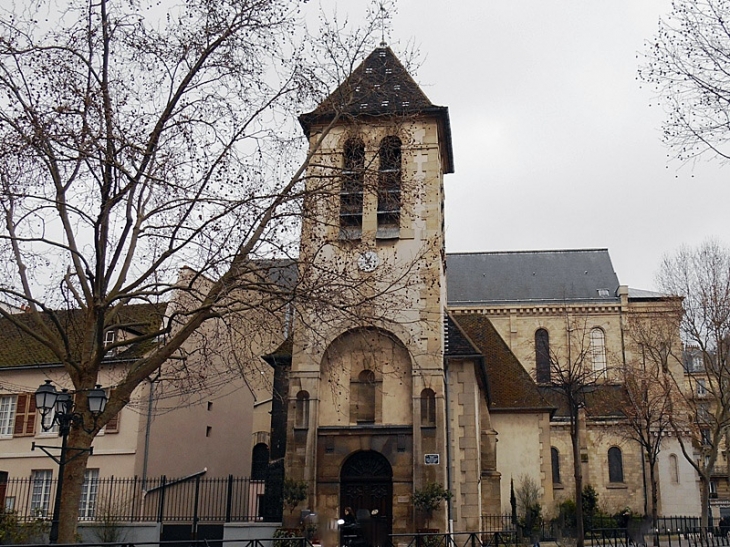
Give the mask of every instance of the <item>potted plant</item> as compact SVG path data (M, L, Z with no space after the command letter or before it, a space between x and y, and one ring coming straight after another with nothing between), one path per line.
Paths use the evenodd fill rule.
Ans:
M429 482L423 488L415 490L412 498L413 504L417 511L422 512L425 516L426 528L419 530L420 532L435 533L440 532L436 529L430 529L430 523L433 513L440 505L442 501L448 500L452 497L452 493L444 489L441 484L434 482Z
M294 516L294 511L299 504L307 498L308 492L308 482L301 480L296 480L288 478L284 480L282 496L284 505L289 509L289 515L284 517L284 527L288 529L299 528L299 518Z

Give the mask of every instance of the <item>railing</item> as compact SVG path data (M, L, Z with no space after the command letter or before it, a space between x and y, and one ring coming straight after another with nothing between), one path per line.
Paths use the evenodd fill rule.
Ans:
M265 490L264 481L254 480L244 477L209 478L197 475L173 480L163 476L143 482L139 477L127 478L116 477L93 479L84 483L80 509L80 520L99 520L112 519L125 522L241 522L261 520L261 499ZM56 487L56 480L39 480L33 477L7 479L4 507L15 512L22 521L37 518L49 518Z
M295 537L283 539L254 539L244 540L240 539L230 540L212 540L206 539L145 542L103 542L83 543L84 547L226 547L230 546L241 547L313 547L311 542L302 537ZM23 547L48 547L48 544L24 544ZM59 547L79 547L78 543L72 544L55 544Z
M631 537L627 528L590 529L586 534L585 543L586 547L635 547L639 545L666 547L727 547L730 543L729 537L716 535L717 530L706 528L693 533L655 532L638 537ZM512 532L482 532L443 534L424 533L418 534L394 534L390 536L389 543L381 547L506 547L531 545L530 541ZM87 546L110 547L224 547L231 544L237 547L313 547L310 541L303 537L237 540L207 539L146 542L122 542L106 543L96 542L83 544ZM557 539L556 543L558 547L574 544L568 537Z
M657 527L653 529L650 519L630 520L623 527L617 526L617 518L594 518L590 523L586 523L585 536L585 545L593 547L624 547L642 545L665 547L730 547L730 528L718 526L699 527L699 517L659 517L657 523ZM543 541L553 541L560 546L574 544L575 529L546 525L536 532L532 538L513 524L510 515L483 516L481 520L492 527L477 534L484 546L495 547L513 545L531 545L536 537ZM419 547L432 547L422 539ZM502 530L497 529L499 521L505 524ZM433 547L446 543L439 541Z

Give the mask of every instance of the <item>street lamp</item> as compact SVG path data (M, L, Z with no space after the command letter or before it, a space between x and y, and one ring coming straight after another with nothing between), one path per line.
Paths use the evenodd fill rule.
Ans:
M67 441L71 426L77 424L89 433L96 427L96 421L98 417L105 409L107 397L100 385L89 391L87 396L89 409L95 422L90 429L84 428L83 415L74 411L74 403L72 394L65 388L58 392L48 379L35 392L36 409L41 413L41 426L44 431L50 431L56 423L59 429L59 435L62 439L62 446L42 446L32 442L32 450L39 448L59 465L59 473L55 497L53 515L49 538L50 543L57 543L59 531L59 522L64 470L66 464L87 451L91 456L94 447L84 448L67 447ZM55 410L51 421L46 424L46 417ZM60 450L60 454L56 456L49 450ZM67 451L77 452L69 457Z

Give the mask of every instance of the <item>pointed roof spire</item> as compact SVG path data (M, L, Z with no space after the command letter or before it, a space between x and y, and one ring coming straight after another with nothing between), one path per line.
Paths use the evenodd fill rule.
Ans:
M381 0L379 7L379 13L381 28L381 38L380 47L383 48L387 47L387 44L385 40L386 13L384 6Z
M445 173L453 172L449 116L447 107L433 105L397 58L390 48L381 44L352 73L342 84L311 112L300 115L299 120L306 135L309 136L311 125L327 123L337 115L348 117L367 117L429 115L438 118L442 131L441 137L447 148Z

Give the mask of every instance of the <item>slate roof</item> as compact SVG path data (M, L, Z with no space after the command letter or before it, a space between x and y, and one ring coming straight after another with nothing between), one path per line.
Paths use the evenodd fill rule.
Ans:
M478 314L453 314L453 318L469 339L483 356L489 385L490 411L553 411L553 406L541 394L536 384L525 370L486 316ZM453 344L450 339L449 348Z
M300 115L299 120L305 134L309 136L312 125L330 122L337 113L351 117L375 117L386 116L431 115L438 119L441 131L440 140L445 145L444 154L444 172L449 173L453 172L453 155L448 108L433 105L397 58L389 47L379 47L372 52L352 73L342 84L311 112Z
M653 291L633 288L629 287L628 291L628 295L629 299L634 300L652 300L673 298L677 298L666 294Z
M451 253L446 255L447 273L447 299L450 306L474 304L495 304L536 302L593 301L619 301L617 294L619 282L611 262L607 249L585 249L580 250L527 251L474 253Z
M2 317L0 323L0 367L10 367L59 364L57 357L45 346L27 334L8 318ZM152 332L158 328L165 313L166 304L131 304L122 308L115 323L128 332L137 335ZM83 335L83 326L80 310L55 311L62 328L69 335L71 347L80 347L80 339ZM144 341L122 349L111 358L115 361L135 359L142 356L151 349L155 341ZM32 328L34 324L33 318L29 313L13 315L13 320L23 323ZM42 318L49 328L56 329L49 316L45 313Z
M586 418L595 421L625 419L626 415L623 409L627 408L630 404L625 387L621 385L613 385L599 384L586 388L585 399ZM539 386L542 396L557 408L553 419L557 421L564 421L569 419L568 409L563 396L555 387L545 386Z

